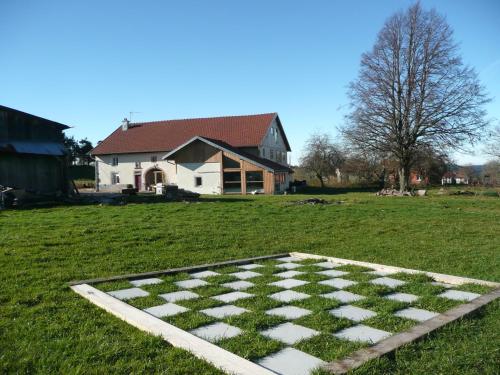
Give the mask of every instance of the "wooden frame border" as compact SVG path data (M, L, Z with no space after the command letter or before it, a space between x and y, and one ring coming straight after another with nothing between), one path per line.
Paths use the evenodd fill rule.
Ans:
M371 268L380 271L415 273L425 274L441 282L457 285L468 283L495 287L496 289L469 302L458 306L402 332L385 339L370 347L358 350L345 358L325 364L322 368L334 374L344 374L358 367L371 360L392 352L402 346L422 338L432 332L449 323L459 319L477 310L500 297L500 283L482 280L378 264L299 252L291 252L208 264L157 271L69 282L71 289L91 302L130 324L146 332L161 337L174 346L184 349L228 373L242 375L270 375L275 373L257 364L243 358L149 314L89 285L110 281L129 280L185 272L201 271L214 267L246 264L260 260L273 259L290 256L302 259L314 259L331 261L335 263L357 265Z
M291 252L290 255L301 259L322 259L341 264L350 265L356 265L371 268L380 271L396 272L413 273L413 274L417 273L424 274L433 278L437 281L455 285L459 285L467 283L471 283L481 285L498 288L500 288L500 283L470 278L437 273L418 270L399 267L394 266L390 266L373 263L345 259L319 255L297 252Z
M104 278L98 278L76 281L72 281L68 283L70 286L82 284L95 284L105 282L123 280L133 280L142 278L173 274L177 273L186 272L202 271L214 267L221 267L231 265L241 265L261 260L272 259L289 256L289 253L281 253L278 254L233 260L225 261L216 263L193 266L183 267L171 269L148 272L115 276Z
M117 317L145 332L161 337L174 346L184 349L188 351L197 357L207 361L224 371L228 373L242 375L271 375L276 374L261 366L217 346L188 332L183 330L113 297L87 284L71 285L71 289L91 302L107 311Z

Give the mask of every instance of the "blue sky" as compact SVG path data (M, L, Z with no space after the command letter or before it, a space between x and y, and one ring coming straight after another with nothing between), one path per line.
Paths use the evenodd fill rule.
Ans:
M0 104L52 119L72 126L68 134L95 142L107 136L130 111L140 112L133 115L134 121L272 112L279 112L292 147L294 162L300 155L304 141L312 132L321 131L337 136L336 127L341 124L348 108L346 85L357 76L361 54L371 48L384 21L393 13L412 4L409 0L349 1L217 1L49 1L25 1L1 0L0 5ZM475 67L493 100L488 106L489 118L500 118L500 1L423 0L424 8L434 7L445 16L453 28L465 62ZM478 163L486 160L480 151L473 155L454 155L460 163Z

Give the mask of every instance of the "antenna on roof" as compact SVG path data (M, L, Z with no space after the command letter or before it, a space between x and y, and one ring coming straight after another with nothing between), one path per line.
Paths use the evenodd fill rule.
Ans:
M143 112L131 111L129 113L129 121L132 122L132 118L133 114L138 114Z

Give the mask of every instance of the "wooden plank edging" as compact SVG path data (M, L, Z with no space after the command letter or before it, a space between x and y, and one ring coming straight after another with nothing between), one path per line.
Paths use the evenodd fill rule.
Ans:
M207 361L215 366L228 373L240 375L275 375L275 373L266 369L261 366L219 347L188 332L183 330L113 297L87 284L71 285L71 289L85 298L89 301L128 323L146 332L162 338L174 346L188 351L197 357Z
M170 269L139 273L114 276L106 278L98 278L76 281L72 281L68 283L69 286L83 284L95 284L105 282L123 280L132 280L150 277L186 272L203 271L213 267L219 267L233 265L241 265L261 260L272 259L289 256L289 253L282 253L278 254L233 260L232 260L209 264L205 264L194 266L183 267Z
M289 255L303 259L322 259L341 264L350 265L355 265L372 268L378 271L398 272L426 274L428 276L439 282L447 283L457 285L468 283L470 283L492 287L496 288L500 288L500 283L490 281L450 275L437 273L405 268L400 267L383 265L379 264L333 257L297 252L293 252Z
M475 311L496 299L500 296L500 288L481 296L468 303L460 305L446 312L419 324L406 331L400 333L383 340L376 344L368 348L361 349L343 359L326 364L322 367L334 374L344 374L358 367L371 360L396 350L400 347L420 339L445 325L461 318Z

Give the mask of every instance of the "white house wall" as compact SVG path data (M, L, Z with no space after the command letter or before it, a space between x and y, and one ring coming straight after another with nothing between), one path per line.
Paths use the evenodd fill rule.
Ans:
M181 163L177 164L177 183L180 188L195 192L202 194L221 194L221 167L219 162L211 162L209 163ZM196 177L202 177L202 186L196 186Z
M128 154L106 155L100 155L96 156L96 166L98 174L99 189L104 191L109 190L117 191L125 187L129 184L134 186L135 182L134 177L136 173L140 173L142 183L141 190L145 189L145 173L151 169L156 168L163 170L166 179L166 183L171 184L176 184L177 182L175 163L170 161L161 160L165 153L160 152L158 153L140 153ZM120 184L112 185L112 173L118 173L120 177ZM118 157L118 165L113 167L112 163L113 157ZM151 161L151 156L156 156L157 160L155 163ZM136 162L140 162L141 169L136 168Z

